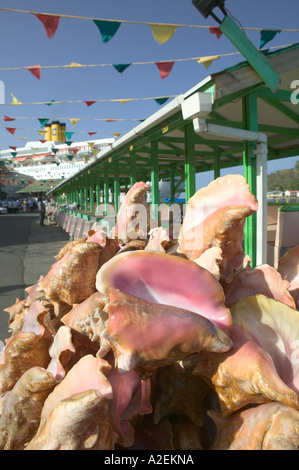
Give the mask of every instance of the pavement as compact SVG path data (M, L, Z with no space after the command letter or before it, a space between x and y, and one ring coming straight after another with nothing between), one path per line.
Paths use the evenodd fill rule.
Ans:
M36 283L41 275L45 276L51 267L56 261L54 257L59 251L69 240L69 236L59 225L48 224L46 220L44 226L39 226L39 217L38 212L30 213L20 212L16 214L4 214L0 215L0 321L0 343L10 335L8 324L8 313L3 310L11 306L15 303L17 298L24 299L27 295L25 288Z

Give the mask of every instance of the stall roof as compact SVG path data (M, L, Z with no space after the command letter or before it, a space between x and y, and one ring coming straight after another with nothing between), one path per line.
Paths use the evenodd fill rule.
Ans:
M175 163L177 169L184 170L186 149L186 141L185 134L187 121L184 121L181 110L182 104L188 97L197 92L207 92L213 95L213 106L207 122L243 129L244 125L244 102L250 96L255 96L257 105L258 131L266 134L268 138L268 160L277 159L299 155L299 106L290 99L297 96L295 86L299 76L299 43L293 45L267 54L268 61L281 78L280 86L276 93L267 88L253 68L245 61L208 77L183 94L173 100L122 137L115 141L110 148L99 153L97 160L86 166L81 170L51 189L50 193L61 193L67 184L78 181L80 177L85 176L90 180L106 167L108 171L108 177L113 178L115 163L120 177L130 177L131 171L130 159L133 152L136 163L136 178L145 178L151 172L151 142L156 141L158 145L159 163L159 178L168 177L170 163ZM216 153L221 169L243 164L243 143L224 137L194 135L195 143L195 172L213 171Z

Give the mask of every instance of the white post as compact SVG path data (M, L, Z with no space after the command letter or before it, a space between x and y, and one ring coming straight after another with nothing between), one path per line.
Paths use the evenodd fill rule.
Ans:
M259 203L259 207L257 213L257 224L256 233L257 241L256 266L267 263L267 142L258 142L256 150L256 182L257 198Z

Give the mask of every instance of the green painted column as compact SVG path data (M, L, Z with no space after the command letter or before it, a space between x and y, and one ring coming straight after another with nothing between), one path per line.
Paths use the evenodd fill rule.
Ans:
M159 172L158 149L158 142L154 140L151 144L151 187L152 203L151 201L152 209L152 218L157 222L159 216L158 207L160 202L159 187Z
M256 196L256 156L255 154L256 144L245 140L243 150L243 161L244 175L250 187L250 191ZM258 132L258 127L257 96L253 92L243 98L243 125L244 129ZM251 216L246 218L245 226L244 247L245 254L248 254L252 261L251 265L253 269L256 265L256 232L257 228L256 221L256 212Z
M214 154L214 179L218 179L216 178L220 177L220 153L219 149L215 149Z
M83 192L83 210L87 211L88 209L88 191L86 187L84 187Z
M130 178L130 187L131 187L135 184L137 180L136 175L136 155L134 151L131 151L130 156L130 169L131 173Z
M89 190L90 202L90 211L93 212L94 212L94 196L93 192L94 190L93 186L90 186Z
M115 164L114 169L114 180L113 185L114 185L113 189L114 197L115 217L116 216L119 210L119 206L120 202L119 200L120 196L120 188L119 173L117 164Z
M101 187L99 182L98 181L95 188L96 192L96 207L99 208L101 202L100 199L100 195Z
M109 183L108 170L108 166L106 165L104 169L104 198L105 210L105 214L109 213L108 212L109 198Z
M83 210L84 210L84 195L83 188L80 188L80 209Z
M173 203L175 199L175 169L176 171L175 164L176 166L175 162L172 162L170 165L170 202Z
M195 165L195 135L193 127L193 123L192 122L185 125L185 185L186 201L188 201L194 194L196 190Z

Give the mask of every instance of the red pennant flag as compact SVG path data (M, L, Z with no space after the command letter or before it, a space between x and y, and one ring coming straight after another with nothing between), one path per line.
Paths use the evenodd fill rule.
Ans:
M91 106L93 104L97 102L95 101L84 101L86 100L82 101L85 102L87 106Z
M15 119L16 118L11 118L7 116L4 116L3 119L5 121L14 121Z
M93 135L97 133L95 132L88 132L88 133L91 137Z
M170 61L172 62L155 62L159 70L161 78L162 79L166 78L170 73L173 67L174 63L174 61Z
M109 118L105 120L107 121L105 122L114 122L115 120L116 119Z
M38 66L28 67L26 67L32 74L34 76L38 79L40 79L40 65L36 65Z
M39 14L34 14L43 24L45 28L48 39L52 39L55 34L59 23L60 17L58 16Z
M13 135L14 135L16 128L10 128L6 127L6 130L12 134Z
M41 143L45 143L47 141L45 140L40 140Z
M217 39L219 39L222 35L223 34L219 28L220 27L210 27L209 30L211 34L216 34Z
M10 146L10 148L14 150L15 152L17 147L15 146Z

